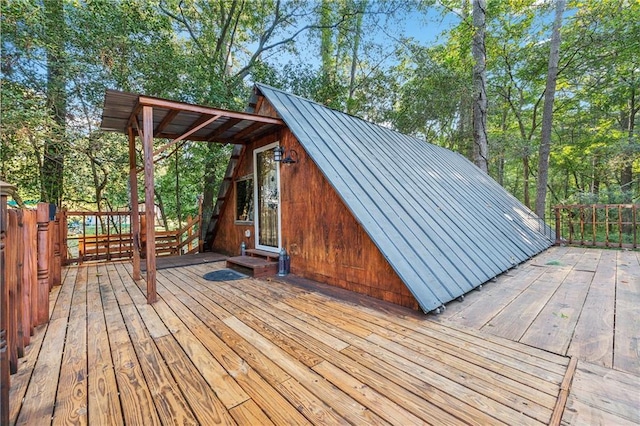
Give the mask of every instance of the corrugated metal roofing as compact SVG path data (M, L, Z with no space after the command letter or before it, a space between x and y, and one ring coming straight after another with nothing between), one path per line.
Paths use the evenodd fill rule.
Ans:
M423 310L428 312L464 294L549 247L552 243L550 229L526 207L464 157L451 151L261 84L256 87L268 99L387 260L417 300Z

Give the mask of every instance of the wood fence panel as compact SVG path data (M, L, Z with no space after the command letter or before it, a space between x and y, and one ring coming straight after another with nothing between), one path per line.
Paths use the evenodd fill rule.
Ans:
M29 305L28 313L29 319L30 335L33 335L35 326L38 326L38 304L39 300L38 295L37 252L37 213L33 210L25 210L23 218L23 240L25 249L24 252L24 260L23 271L25 288L29 288L28 292L29 298L26 303Z
M18 276L18 233L17 214L15 210L11 209L8 212L8 216L6 236L6 249L5 258L6 262L5 273L5 291L7 295L8 305L7 342L7 348L9 355L10 374L16 374L18 365L17 342L17 298Z
M7 287L4 277L6 266L5 250L6 244L7 216L7 197L3 185L0 189L0 279L0 309L0 424L9 424L9 396L10 378L9 365L6 336L7 336L8 310L8 303L6 291Z

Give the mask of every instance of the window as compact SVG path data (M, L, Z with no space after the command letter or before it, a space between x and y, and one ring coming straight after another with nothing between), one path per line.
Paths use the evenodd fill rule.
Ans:
M253 200L254 196L253 181L252 177L245 177L235 181L236 191L235 190L236 197L236 211L235 220L239 222L253 222L254 213L253 212Z

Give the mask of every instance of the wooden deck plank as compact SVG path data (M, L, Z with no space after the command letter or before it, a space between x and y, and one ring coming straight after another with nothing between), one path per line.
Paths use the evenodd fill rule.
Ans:
M103 312L90 312L87 319L87 329L88 343L87 347L88 379L88 405L89 419L101 425L121 425L123 421L122 412L118 395L118 390L107 332L107 327Z
M239 281L236 288L231 291L236 300L246 299L249 304L240 305L250 310L262 321L269 320L273 327L289 339L303 341L323 362L322 372L316 369L316 365L310 366L317 372L370 409L385 418L377 409L388 404L399 404L424 420L437 417L444 422L452 422L456 419L446 412L425 402L422 398L415 398L415 394L410 392L376 372L374 368L361 366L350 359L328 344L324 338L324 334L318 335L314 330L314 326L302 325L284 312L269 304L261 303L265 299L259 299L249 295L249 289L257 286L255 282L246 282ZM364 385L355 388L369 388L374 401L366 401L358 398L364 396L360 394L354 396L352 386L344 384L349 382L353 383L361 380ZM390 402L380 404L375 402L378 397L376 390L390 396ZM473 412L473 408L460 401L460 406L466 406L464 410ZM335 368L339 368L343 371L342 375L335 375ZM327 366L327 360L331 360L331 366ZM402 413L398 413L397 418L402 418ZM273 321L276 317L281 321ZM240 287L245 292L241 294ZM260 313L260 306L264 312ZM304 363L305 359L298 359ZM347 377L344 372L352 376ZM394 411L388 408L387 412Z
M274 425L274 424L253 400L249 400L231 409L230 413L236 422L241 425L258 425L265 426Z
M530 285L493 317L480 329L495 335L512 340L519 341L527 330L531 322L536 318L572 269L559 266L555 269L550 269L544 273L535 281L535 285Z
M62 362L56 399L56 404L53 419L53 425L68 424L88 424L88 403L87 364L86 354L87 348L86 287L87 283L79 280L76 283L73 295Z
M640 425L640 393L637 386L640 382L640 377L627 373L608 369L584 362L579 362L570 393L570 398L573 403L579 402L595 409L599 412L604 412Z
M100 285L106 321L113 364L120 400L124 422L133 424L160 425L161 422L153 402L153 398L144 378L143 372L135 352L134 345L129 336L119 305L118 300L124 301L126 305L131 303L130 298L122 293L117 297L111 282L115 269L106 265L104 274L105 282ZM114 276L114 281L118 281Z
M343 358L342 354L337 352L320 341L309 339L308 346L314 350L321 358L329 360L345 371L348 371L358 379L363 381L368 385L379 389L386 388L388 394L395 384L376 372L377 368L371 368L375 371L368 371L368 368L358 368L358 364L354 364L354 359ZM475 408L467 405L464 401L481 398L479 394L470 393L458 403L460 410L456 411L455 415L464 417L468 413L475 414L477 418L469 417L465 421L478 421L478 418L483 419L480 423L495 422L496 418L483 417L480 411L474 412ZM253 307L245 306L254 313L261 305L267 315L261 319L266 320L269 316L281 319L283 323L289 323L289 319L280 311L269 308L269 304L261 303L264 299L253 298ZM236 282L238 287L234 293L237 299L243 299L252 300L247 294L243 294L238 291L242 288L248 294L251 287L257 287L260 283L243 283L239 281ZM288 332L286 327L281 326L276 328L291 338L301 338L297 333ZM412 397L401 390L395 390L397 394L401 395L400 400L404 400L406 404ZM435 412L431 412L431 416L437 416L447 423L446 416L446 412L438 412L436 407ZM313 309L306 308L306 313L314 313L316 307L321 304L314 300ZM357 344L355 335L348 339L353 344L360 346L365 342L361 340ZM364 317L365 322L371 324L375 322L375 319L370 317ZM384 331L384 327L376 327L376 331ZM397 371L393 374L386 374L386 377L394 377ZM483 403L483 408L487 405L491 405L493 402ZM387 322L383 324L388 327L392 324ZM530 404L533 402L529 400L524 404ZM308 326L303 329L307 330L311 327ZM413 369L417 366L413 366L408 369ZM372 335L370 329L368 335ZM467 349L464 353L468 353ZM446 368L445 364L442 365Z
M47 327L42 347L33 372L17 422L18 425L31 425L50 424L53 413L58 383L58 377L61 365L67 322L67 318L58 318L50 321Z
M614 352L614 360L613 365L615 369L629 372L640 375L640 270L638 266L638 259L634 253L626 251L618 251L616 297Z
M196 300L185 294L181 300L174 296L170 297L163 291L162 296L174 312L184 323L247 393L276 424L304 424L308 421L294 408L301 405L299 399L294 400L290 403L269 384L268 380L275 385L290 379L290 376L266 358L258 362L257 350L253 349L251 353L254 361L243 359L233 350L247 345L246 341L237 337L230 339L230 330L216 333L210 327L218 329L228 327L221 323L215 324L211 321L202 321L203 316L198 316L202 311L202 306L198 305ZM251 365L257 365L259 371L267 377L266 379L257 373ZM161 272L158 278L159 283L164 282L165 278ZM171 314L163 310L163 317ZM248 353L245 348L239 352ZM161 283L159 289L165 289ZM223 341L219 336L226 337Z
M427 353L435 359L442 359L447 354L454 357L464 358L463 363L468 360L482 367L483 371L491 371L508 377L517 381L539 387L544 391L551 394L554 392L553 388L547 386L546 380L562 379L550 371L534 365L527 365L525 370L522 366L522 360L505 356L506 349L502 348L492 351L468 345L464 342L457 342L458 346L450 343L456 339L451 336L443 335L436 339L436 334L409 332L382 318L366 314L358 310L353 312L352 321L357 322L362 326L368 326L372 334L366 339L369 340L376 335L388 337L393 340L423 353ZM307 298L313 298L313 307L325 302L336 309L341 309L336 301L323 301L314 295ZM469 364L468 371L475 370L481 371ZM533 374L536 374L545 380L537 380ZM420 342L415 340L417 335Z
M10 424L15 424L25 395L40 352L46 331L46 326L41 326L36 328L28 346L25 349L25 353L24 357L18 360L18 372L11 376L11 384L9 396L9 418Z
M554 353L565 355L568 349L594 276L594 272L574 268L568 275L531 324L523 336L519 341L528 345L544 349Z
M136 341L135 350L148 387L153 396L155 406L162 423L193 424L196 420L195 416L185 398L179 389L160 352L149 334L134 305L129 304L121 307L126 326L132 341ZM191 391L195 393L195 389ZM196 401L200 401L199 397Z
M182 349L180 344L171 336L165 336L155 339L155 342L165 358L166 362L174 373L179 386L183 393L187 396L196 416L201 423L206 425L221 424L235 424L235 422L218 396L217 389L210 386L197 367Z
M571 356L577 356L586 361L612 368L613 362L613 349L616 273L616 251L602 251L595 274L572 338L567 354Z
M225 318L225 323L247 340L252 342L261 352L271 354L271 359L278 359L278 365L299 382L308 390L329 405L341 416L351 422L362 424L373 424L384 423L380 417L341 391L316 373L309 369L245 324L235 317Z

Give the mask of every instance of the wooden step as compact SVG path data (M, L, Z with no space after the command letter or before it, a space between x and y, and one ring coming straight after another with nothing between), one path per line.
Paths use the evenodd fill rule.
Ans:
M248 249L244 252L246 252L247 256L262 258L269 260L272 260L277 262L279 258L279 253L276 253L263 250L255 249Z
M235 256L227 259L226 266L229 268L256 278L275 275L278 271L278 262L268 260L260 257L250 256Z

